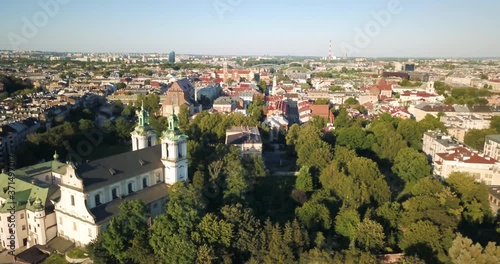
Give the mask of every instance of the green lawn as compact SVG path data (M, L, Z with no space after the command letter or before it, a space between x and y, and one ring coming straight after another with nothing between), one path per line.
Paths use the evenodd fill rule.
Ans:
M83 158L91 161L123 153L127 152L132 150L132 146L129 144L113 145L111 146L103 144L93 147L91 154Z
M68 257L75 259L80 259L85 258L87 257L86 252L84 249L78 247L74 247L74 248L70 250L67 254Z
M42 263L47 264L68 264L70 263L66 261L63 255L57 254L55 253L53 254Z

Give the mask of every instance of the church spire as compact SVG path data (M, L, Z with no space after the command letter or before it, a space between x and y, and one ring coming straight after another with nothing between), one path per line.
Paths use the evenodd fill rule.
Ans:
M139 110L137 114L138 116L139 122L138 126L141 127L149 127L149 114L144 108L144 101L142 101L141 106L140 112Z
M141 101L141 107L136 112L138 118L138 122L134 130L131 134L132 142L132 147L133 151L137 150L156 145L157 143L157 136L154 130L151 126L149 122L149 113L145 110L144 105L144 101Z

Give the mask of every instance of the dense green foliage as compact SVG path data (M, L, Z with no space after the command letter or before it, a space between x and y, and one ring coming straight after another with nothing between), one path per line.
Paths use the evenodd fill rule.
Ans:
M15 77L11 76L6 76L0 75L0 81L4 86L4 90L0 95L5 96L21 95L31 93L36 91L31 83Z
M450 104L462 104L460 105L466 104L470 106L475 105L487 105L488 101L484 98L489 96L492 94L490 90L486 89L468 88L455 88L450 91L450 96L446 98L445 103Z
M465 134L464 141L465 144L477 150L483 150L485 141L485 137L488 135L492 135L497 134L497 133L496 129L492 128L488 129L471 129Z
M378 263L377 255L402 252L408 255L399 263L447 263L465 258L470 243L456 244L460 233L485 244L492 240L486 234L495 229L496 222L489 207L486 186L475 182L472 176L462 173L454 173L443 182L431 177L431 167L421 149L421 139L424 132L430 129L445 129L436 117L428 116L419 122L396 119L385 114L375 121L353 120L341 109L337 115L335 131L323 132L323 123L316 121L304 126L291 125L286 136L287 154L297 159L298 175L291 180L275 176L270 177L262 157L242 158L238 149L224 145L225 131L232 126L257 125L264 136L267 132L260 124L258 114L248 116L201 113L182 127L189 137L188 148L191 183L177 183L171 187L165 213L155 218L151 227L145 229L144 219L148 214L139 203L122 206L122 213L114 218L108 230L90 246L90 252L97 263ZM494 256L492 245L480 253ZM252 111L261 111L257 100ZM143 248L135 247L139 241ZM122 221L125 215L129 221Z
M70 160L82 162L92 157L99 147L110 146L120 146L124 144L121 142L129 139L134 126L133 119L135 116L134 110L117 103L115 106L119 117L115 121L105 120L101 127L96 126L94 119L97 109L78 108L73 110L69 110L66 120L55 120L56 125L47 129L41 127L37 133L29 134L23 147L17 151L16 155L24 158L18 160L17 166L21 167L35 164L42 160L51 160L56 150L62 161ZM81 142L85 142L85 147L81 147ZM121 148L126 151L129 148Z

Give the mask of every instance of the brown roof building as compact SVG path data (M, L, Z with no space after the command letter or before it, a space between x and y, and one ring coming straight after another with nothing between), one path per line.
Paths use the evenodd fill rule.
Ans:
M166 99L162 103L161 112L163 116L170 116L174 112L178 114L182 105L188 106L191 115L201 111L201 107L196 101L194 97L195 93L195 89L187 79L183 79L177 81L173 83L166 93Z
M330 105L316 105L312 104L314 105L310 105L311 113L312 116L317 116L322 117L327 119L329 123L334 123L334 116L332 112L330 111L329 106Z

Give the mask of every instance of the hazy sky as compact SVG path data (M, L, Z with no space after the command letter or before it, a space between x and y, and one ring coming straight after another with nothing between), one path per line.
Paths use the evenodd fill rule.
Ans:
M346 49L350 56L386 57L391 56L418 57L500 57L500 0L359 0L355 1L319 0L142 0L1 0L0 5L0 49L96 52L171 52L197 54L232 55L296 55L327 56L329 41L333 41L333 54L341 57ZM43 3L59 3L56 12L44 11ZM374 13L387 14L380 22L374 17ZM30 24L34 25L36 32L30 31ZM388 8L392 1L396 8Z

